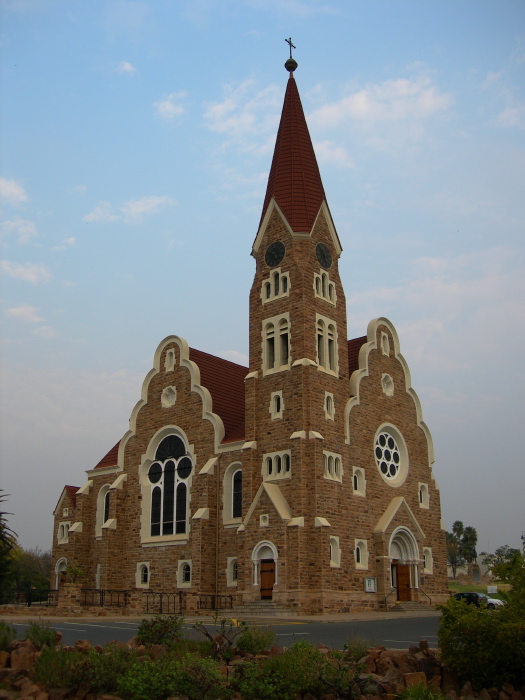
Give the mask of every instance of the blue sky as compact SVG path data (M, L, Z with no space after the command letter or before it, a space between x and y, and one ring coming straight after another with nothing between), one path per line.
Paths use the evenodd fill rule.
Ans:
M0 487L10 494L11 523L24 546L50 547L53 509L64 483L82 485L85 474L123 434L157 344L168 334L183 335L193 347L246 363L248 332L248 294L255 267L250 252L259 220L285 86L286 37L293 36L299 66L296 76L333 217L344 249L340 269L347 297L350 337L364 335L369 319L385 315L395 324L435 445L435 477L440 484L445 528L458 518L478 529L480 552L508 544L518 548L525 525L525 473L521 445L524 415L525 273L523 240L525 215L525 4L519 0L360 1L326 0L2 0L2 113L0 186L2 223L2 455Z

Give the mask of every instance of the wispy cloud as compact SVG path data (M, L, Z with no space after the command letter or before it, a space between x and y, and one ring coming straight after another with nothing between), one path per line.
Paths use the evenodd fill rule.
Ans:
M51 249L55 251L64 250L72 246L76 243L76 238L74 237L68 237L63 240L62 244L52 247L54 248Z
M56 333L54 329L51 326L45 325L31 331L31 333L45 339L49 339L55 337Z
M4 178L0 178L0 198L5 202L13 205L17 205L27 200L28 198L26 192L22 186L14 180L9 180Z
M153 108L159 117L166 120L172 120L176 118L180 118L186 110L183 102L188 94L183 91L178 92L174 92L168 95L163 99L153 103Z
M0 269L6 274L13 278L37 284L41 282L48 282L52 277L51 273L48 270L43 264L28 263L22 264L5 260L0 260Z
M339 167L348 168L355 168L355 164L345 148L343 146L339 146L330 141L324 140L326 141L314 142L314 148L318 159L321 164L331 164Z
M19 217L15 217L0 224L0 229L2 234L2 238L4 239L11 235L15 236L19 244L25 244L38 235L38 233L34 222Z
M141 222L145 216L157 213L163 206L176 205L177 201L167 195L153 195L144 197L134 200L130 200L116 207L107 202L100 202L90 213L83 217L85 221L90 222L105 223L109 222L122 221L129 224Z
M274 84L259 90L253 80L246 80L239 84L231 84L224 87L225 97L220 101L207 104L204 115L206 125L212 131L224 135L227 139L227 144L234 144L240 147L245 151L261 152L270 149L275 137L275 133L279 118L282 100L282 90Z
M37 315L37 308L28 304L24 304L17 307L13 307L6 310L5 314L9 317L17 319L25 322L32 323L41 323L44 319Z
M337 101L321 106L309 116L309 123L316 127L338 127L348 119L370 122L388 122L428 118L449 108L452 102L451 95L441 92L426 75L413 78L389 80L376 85L369 85Z
M135 74L137 69L128 61L121 61L118 65L116 69L116 73L124 74L132 76Z

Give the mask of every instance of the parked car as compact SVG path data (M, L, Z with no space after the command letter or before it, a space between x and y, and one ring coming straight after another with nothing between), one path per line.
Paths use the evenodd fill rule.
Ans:
M484 603L489 609L495 609L504 605L505 601L490 597L485 594L476 592L461 592L454 595L453 598L457 600L463 600L467 603L476 605L478 607Z

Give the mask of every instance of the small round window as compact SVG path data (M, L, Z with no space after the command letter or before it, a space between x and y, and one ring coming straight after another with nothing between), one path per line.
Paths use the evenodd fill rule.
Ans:
M389 427L383 426L376 435L374 449L376 463L383 479L392 485L397 486L404 482L408 469L408 460L406 446L400 433Z

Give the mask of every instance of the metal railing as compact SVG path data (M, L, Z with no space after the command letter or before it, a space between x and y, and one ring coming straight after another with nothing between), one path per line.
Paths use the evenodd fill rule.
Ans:
M417 590L421 593L427 598L428 598L429 604L429 606L432 606L432 601L430 596L420 587Z
M199 594L198 599L198 609L208 609L212 610L231 609L233 608L233 595L205 594Z
M58 605L58 591L54 589L46 589L28 588L26 589L0 589L0 605L6 605L35 606L33 605L48 607Z
M181 591L169 593L161 592L145 591L146 601L146 607L145 612L149 614L158 614L181 615L184 607L184 593Z
M105 607L125 607L128 605L130 592L126 590L92 589L81 589L80 593L81 595L80 604L84 606Z
M394 594L398 595L397 594L397 589L395 588L393 588L389 594L385 597L384 602L385 608L387 608L387 601L390 596Z

